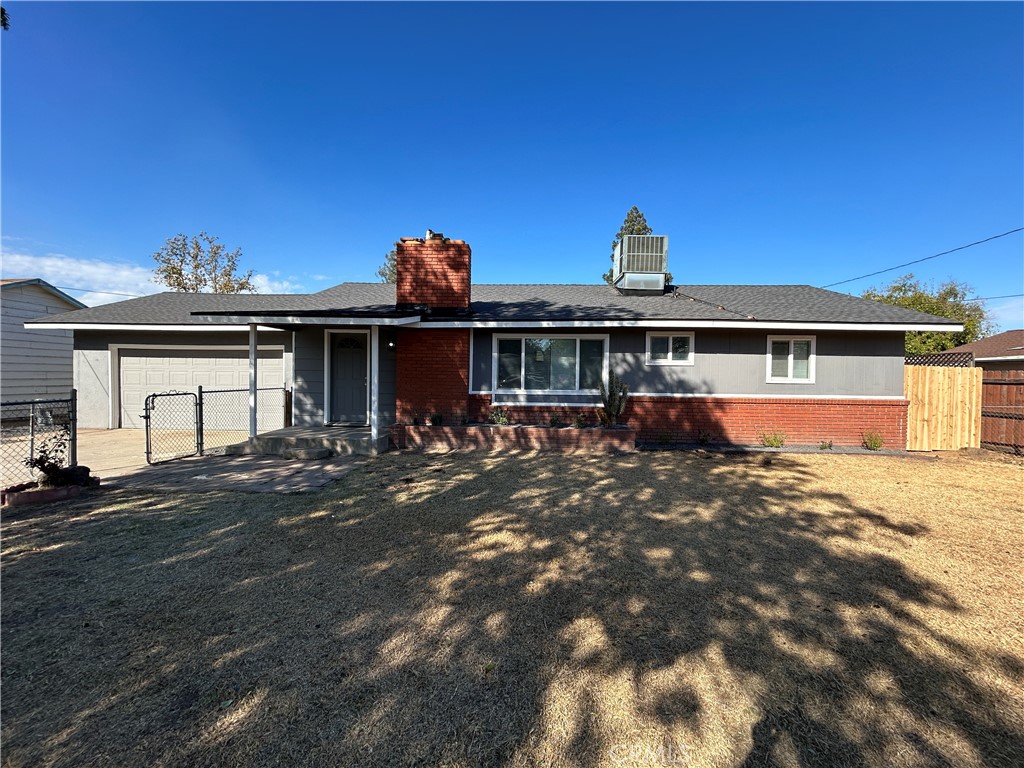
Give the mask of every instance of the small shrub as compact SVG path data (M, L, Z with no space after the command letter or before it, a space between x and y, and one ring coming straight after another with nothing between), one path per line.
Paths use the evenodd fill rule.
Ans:
M433 413L429 418L429 424L432 426L437 426L441 425L443 420L441 413Z
M759 433L759 438L761 445L765 447L778 448L783 447L786 441L786 437L785 433L779 430L763 431Z
M492 409L491 416L491 422L496 425L503 426L508 426L510 423L510 418L507 409L500 407L496 407Z
M702 446L708 446L712 441L712 437L711 433L703 430L698 430L697 437L697 443Z
M874 451L880 450L884 445L884 440L880 433L873 431L863 433L863 446L869 450Z
M572 423L572 426L577 429L584 428L586 425L586 421L582 413L579 413L574 416Z
M549 426L553 428L559 428L563 426L563 423L557 415L552 415L549 420Z
M91 485L90 468L84 466L66 467L70 442L70 431L65 429L39 442L35 449L35 455L24 460L25 466L40 472L42 476L38 483L40 487L60 487L74 485Z
M833 442L830 440L826 440L828 441L823 441L819 443L819 450L832 450L833 446Z
M667 433L660 433L658 437L658 442L663 445L667 444L671 442L671 436Z
M609 386L606 390L603 381L600 385L600 393L603 405L598 414L601 424L605 426L615 426L625 407L628 396L628 386L623 384L614 372L609 372Z

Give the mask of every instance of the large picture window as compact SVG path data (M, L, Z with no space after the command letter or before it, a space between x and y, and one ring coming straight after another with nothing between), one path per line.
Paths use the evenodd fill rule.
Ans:
M532 392L584 392L597 391L604 378L606 338L601 337L535 336L496 337L494 360L496 389Z
M815 371L815 344L816 340L814 336L769 336L767 356L767 383L814 383Z

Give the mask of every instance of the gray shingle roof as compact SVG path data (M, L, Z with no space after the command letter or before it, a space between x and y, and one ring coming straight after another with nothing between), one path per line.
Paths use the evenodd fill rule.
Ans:
M755 320L763 322L870 323L924 323L956 325L956 321L805 285L698 285L676 286L674 292L661 295L624 295L608 285L535 284L479 284L472 287L472 319L481 321L622 320ZM232 295L164 293L71 312L37 321L44 322L114 324L198 324L194 313L249 313L318 314L337 316L395 316L395 312L395 286L381 283L344 283L313 294Z

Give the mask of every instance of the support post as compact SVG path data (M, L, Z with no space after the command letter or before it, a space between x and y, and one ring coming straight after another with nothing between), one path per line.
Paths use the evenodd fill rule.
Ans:
M69 437L70 441L69 450L69 466L73 467L77 467L77 389L72 388L70 392L69 405Z
M254 439L257 435L257 324L249 324L249 439Z
M204 429L203 390L202 385L198 385L197 390L196 413L196 433L197 451L199 456L204 456Z
M376 455L379 433L379 326L371 326L370 338L371 374L370 389L371 393L370 404L371 450Z

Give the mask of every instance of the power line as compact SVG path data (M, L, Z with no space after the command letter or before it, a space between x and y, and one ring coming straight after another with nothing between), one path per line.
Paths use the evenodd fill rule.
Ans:
M822 286L823 288L827 288L843 284L889 272L908 266L929 260L958 251L962 250L1024 230L1024 227L1020 227L1001 234L996 235L968 244L926 257L892 267L845 280L836 282Z
M1009 294L1011 295L1006 295L987 297L968 299L966 301L974 302L977 301L985 301L999 299L1024 297L1024 294Z
M61 286L53 286L59 289L64 290L87 292L130 297L136 298L141 296L140 294L136 294L117 292L106 291L86 288Z

